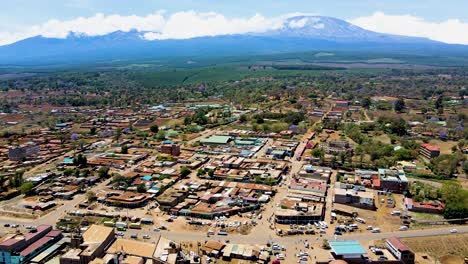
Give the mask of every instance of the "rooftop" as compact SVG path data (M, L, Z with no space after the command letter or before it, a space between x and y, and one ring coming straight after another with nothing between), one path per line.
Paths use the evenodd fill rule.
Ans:
M353 240L349 240L347 241L330 241L329 243L333 251L336 255L348 255L353 254L351 255L361 254L365 254L366 252L359 242Z
M129 255L138 256L142 257L149 258L153 257L153 255L156 249L156 245L154 244L125 239L118 238L114 242L108 249L107 252L110 253L116 253L120 251L124 252Z
M401 251L407 251L411 250L396 237L391 237L387 239L387 243L389 243L398 250Z
M83 234L83 239L85 243L87 243L104 242L111 233L113 232L113 228L104 226L96 225L91 225Z
M200 140L201 143L216 144L227 144L231 139L231 137L230 136L214 135L208 138L204 138Z

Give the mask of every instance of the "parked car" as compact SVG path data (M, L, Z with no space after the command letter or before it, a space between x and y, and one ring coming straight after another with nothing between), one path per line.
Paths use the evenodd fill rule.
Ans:
M360 223L366 223L364 219L357 217L355 220Z
M144 236L143 234L143 239L150 239L150 236L146 234Z
M220 235L227 236L228 234L228 232L224 230L220 230L220 232L219 230L217 234Z
M117 234L115 235L120 236L124 236L124 233L120 231L119 231L115 233Z
M456 233L459 231L456 229L452 229L448 232L452 233Z
M408 226L400 226L399 230L401 231L405 231L409 229Z

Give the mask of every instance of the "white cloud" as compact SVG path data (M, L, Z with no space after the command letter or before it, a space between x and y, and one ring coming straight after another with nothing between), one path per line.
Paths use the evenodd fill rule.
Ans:
M145 38L150 40L159 39L176 39L218 35L223 34L233 34L251 32L260 32L281 27L285 18L297 15L298 14L290 14L283 16L271 18L267 18L259 14L246 18L228 18L218 13L211 12L203 13L192 11L177 12L165 17L164 11L158 11L154 13L146 16L136 16L106 15L99 13L91 17L80 17L70 20L61 21L54 19L48 21L42 24L34 26L15 32L0 32L0 45L9 44L25 38L40 35L45 37L64 38L71 32L74 32L91 36L102 35L110 33L118 30L127 31L134 29L141 31L150 31L144 35Z
M9 44L25 38L40 35L47 37L64 38L71 32L92 36L107 34L118 30L127 31L134 29L141 31L149 31L143 37L149 40L162 39L176 39L225 34L234 34L250 32L261 32L282 27L285 19L295 16L304 16L313 14L294 13L276 17L265 17L260 14L256 14L250 17L229 18L218 13L210 12L204 13L193 11L186 11L167 14L163 10L144 16L137 16L106 15L98 13L90 17L80 17L69 20L59 20L53 19L41 24L25 28L0 31L0 45ZM430 22L423 19L409 15L392 16L377 12L371 15L350 20L349 22L373 31L404 35L425 37L449 43L457 43L468 44L468 24L456 19L449 20L442 22ZM291 22L288 26L300 28L307 23L314 22L317 29L326 26L311 18L302 18ZM87 0L73 0L72 2L82 3Z
M440 22L431 22L419 17L408 15L387 15L382 12L375 12L374 14L350 20L349 22L366 29L378 32L419 37L424 37L443 42L455 44L468 44L468 23L463 22L458 19L451 19Z

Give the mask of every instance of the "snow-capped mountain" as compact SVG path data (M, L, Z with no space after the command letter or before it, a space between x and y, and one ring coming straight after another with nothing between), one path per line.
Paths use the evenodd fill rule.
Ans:
M251 33L202 37L187 39L150 40L146 34L157 34L157 32L141 32L134 30L128 32L118 31L102 36L88 36L77 33L70 33L67 38L61 39L38 36L30 38L5 46L0 46L0 65L17 64L29 64L34 65L52 63L89 63L101 61L120 60L149 59L191 56L223 56L254 55L325 50L367 51L406 52L416 51L420 54L426 52L438 53L443 52L468 52L468 47L460 45L450 45L428 39L391 35L369 31L336 18L317 16L297 16L285 20L280 28L260 33Z
M266 36L274 36L289 37L306 38L323 39L344 42L386 42L390 41L411 42L433 42L430 40L422 38L400 36L374 32L357 26L343 20L331 17L319 16L295 16L284 21L283 25L280 29L268 31L260 34Z

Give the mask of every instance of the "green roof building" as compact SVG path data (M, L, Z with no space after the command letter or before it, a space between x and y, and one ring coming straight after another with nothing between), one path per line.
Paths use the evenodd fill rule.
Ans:
M208 144L219 145L228 144L232 139L233 138L229 136L213 135L212 137L206 138L201 139L200 142L203 144Z

